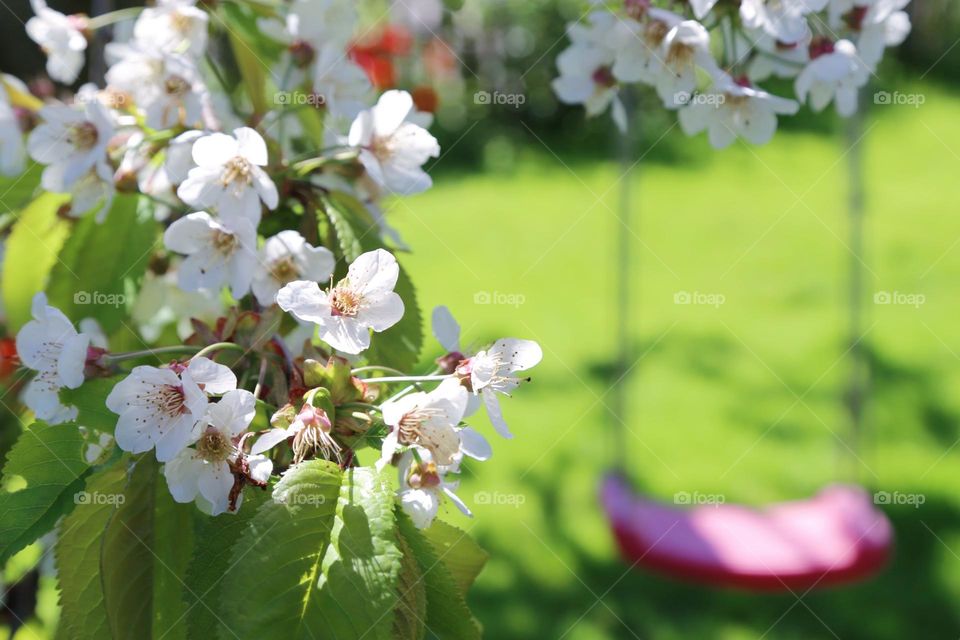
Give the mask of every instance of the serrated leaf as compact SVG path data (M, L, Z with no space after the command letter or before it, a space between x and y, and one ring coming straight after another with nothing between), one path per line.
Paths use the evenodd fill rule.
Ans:
M68 222L59 218L57 214L59 208L69 199L68 195L44 193L27 205L20 213L5 246L2 274L2 294L8 329L13 333L30 319L31 302L34 295L43 290L49 273L68 234L70 227Z
M51 273L47 293L50 304L57 307L74 320L89 316L95 317L107 334L118 330L126 313L126 298L128 283L135 284L142 278L152 251L159 237L159 224L144 211L138 211L138 197L131 195L121 195L116 198L104 222L98 225L94 216L85 216L73 228Z
M81 386L75 389L61 388L60 397L63 404L77 407L78 411L77 423L87 428L106 433L113 434L119 416L107 408L105 402L106 398L117 382L121 380L124 376L116 376L109 378L94 378L86 380Z
M317 583L322 559L329 543L340 491L341 473L337 466L326 461L312 460L290 468L276 485L272 498L259 507L240 538L232 547L228 576L223 581L216 616L230 628L218 625L219 638L297 639L315 637L330 637L324 630L327 622L320 608ZM256 606L249 606L250 595L256 593Z
M459 586L461 591L465 596L488 559L489 555L465 532L458 528L436 519L423 533L433 546L437 554Z
M83 440L76 424L49 425L38 422L25 429L8 455L3 471L4 480L8 482L16 475L24 485L20 490L0 492L0 566L15 553L52 529L58 519L75 507L75 495L83 489L90 467L82 458L81 451Z
M79 506L61 521L54 550L60 591L61 616L57 634L63 638L107 638L110 634L106 611L103 605L103 593L100 578L100 556L96 551L99 547L101 538L115 508L115 500L91 500ZM113 465L90 476L85 490L89 495L112 496L121 495L127 478L123 465Z
M211 631L221 624L216 612L222 589L231 578L234 567L231 558L232 550L261 506L270 498L266 490L248 489L238 513L213 517L202 517L198 522L195 533L196 543L185 581L191 587L185 593L187 637L191 639L209 640Z
M398 601L394 619L393 636L398 640L420 640L424 637L426 614L426 591L423 579L423 572L411 548L402 535L398 535L398 545L402 553L401 566L397 587Z
M154 591L153 575L155 558L153 550L155 500L158 465L150 453L141 456L130 472L123 494L123 502L113 513L104 532L100 549L100 571L103 588L104 604L112 637L115 640L151 638Z
M390 640L397 599L396 591L402 555L398 545L394 509L394 494L382 476L373 469L361 467L347 470L344 474L330 543L323 559L320 586L320 607L326 614L327 626L310 629L312 637L325 631L335 638L365 638Z
M399 531L417 559L423 574L423 580L427 598L427 614L426 618L427 638L467 640L481 639L480 627L473 617L455 580L429 540L413 524L409 517L397 506L397 519L399 526Z
M352 262L365 250L361 240L362 234L371 232L369 228L365 231L361 228L357 221L352 219L352 214L349 209L341 205L340 199L331 194L324 209L336 236L337 245L346 263Z

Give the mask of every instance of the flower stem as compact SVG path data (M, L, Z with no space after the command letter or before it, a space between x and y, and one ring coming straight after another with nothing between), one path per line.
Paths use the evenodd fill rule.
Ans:
M380 371L394 374L400 376L405 376L406 374L402 371L391 367L379 365L370 365L368 366L363 366L358 368L352 369L351 374L354 375L361 373Z
M150 356L157 356L169 353L189 353L197 350L197 347L186 345L178 345L174 346L160 347L153 349L149 349L127 352L103 354L102 359L109 361L120 361L145 357Z
M199 350L191 359L199 357L206 356L214 351L225 350L236 350L245 351L244 347L235 343L229 342L219 342L207 346Z
M134 18L138 16L144 7L136 6L117 10L87 19L87 25L90 30L96 30L125 20Z
M376 383L385 384L389 383L408 382L442 381L451 377L450 375L430 375L426 376L400 376L390 377L368 378L363 378L360 380L367 384Z

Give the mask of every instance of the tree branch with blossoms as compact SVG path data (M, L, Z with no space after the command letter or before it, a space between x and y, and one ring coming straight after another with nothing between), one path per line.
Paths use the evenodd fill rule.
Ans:
M432 329L445 352L430 373L416 374L425 328L412 281L394 255L406 247L388 222L384 202L424 192L433 184L423 165L441 151L429 130L432 119L405 90L385 87L362 64L361 34L384 26L362 22L353 0L205 3L171 0L96 16L64 15L36 0L26 33L45 51L49 77L68 86L80 78L90 37L103 29L131 35L107 44L105 86L86 84L61 100L38 96L9 75L0 84L0 169L23 196L4 228L2 287L6 316L5 362L19 363L21 373L4 381L22 402L23 432L7 457L3 478L21 477L26 488L1 491L0 561L55 529L64 637L113 635L207 637L212 623L239 637L426 637L480 637L464 598L486 555L460 531L437 518L449 506L471 516L469 505L456 494L463 460L487 461L493 450L480 430L465 423L482 406L499 435L511 438L499 402L521 386L543 355L536 342L506 337L473 352L461 347L459 326L444 306L433 310ZM183 589L153 590L153 584L174 565ZM253 594L264 596L255 607L242 606ZM463 558L444 560L452 545Z

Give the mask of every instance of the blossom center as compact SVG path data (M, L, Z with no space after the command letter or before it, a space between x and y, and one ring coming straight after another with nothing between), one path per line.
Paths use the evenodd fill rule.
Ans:
M695 56L695 49L691 46L682 42L674 42L669 46L666 56L666 62L668 66L679 68L684 68L692 64Z
M197 442L196 447L198 453L202 458L208 462L220 462L229 458L233 451L233 446L229 438L221 431L213 427L208 427Z
M67 133L67 138L70 144L79 150L87 150L93 148L96 144L99 137L99 133L96 126L88 121L71 126Z
M155 407L162 414L173 417L186 413L187 409L185 402L185 396L183 386L163 385L157 388L152 400Z
M669 26L664 22L660 20L651 20L646 26L644 30L644 38L651 46L651 48L658 47L663 41L669 31Z
M347 287L341 284L334 288L330 295L330 303L332 310L332 315L336 316L355 317L359 310L362 298L358 293Z
M270 271L271 277L280 283L285 284L294 280L299 276L299 272L291 256L287 256L275 261L271 266Z
M252 167L249 161L245 158L241 156L235 156L224 165L224 169L221 178L221 185L226 186L231 184L248 185L252 184Z
M186 79L178 75L169 75L164 82L164 88L167 94L173 97L180 97L189 93L190 85Z
M420 488L430 489L438 487L441 482L440 475L434 462L428 462L413 465L407 479L409 486L415 489L422 489Z
M595 70L592 76L593 82L598 86L604 88L609 88L616 85L616 80L613 75L610 68L605 66Z
M177 32L185 35L191 30L192 24L192 19L188 16L178 11L174 11L170 17L170 23L172 28Z
M212 246L217 252L227 256L231 255L235 251L238 246L239 242L237 238L234 234L221 230L215 230L212 237Z

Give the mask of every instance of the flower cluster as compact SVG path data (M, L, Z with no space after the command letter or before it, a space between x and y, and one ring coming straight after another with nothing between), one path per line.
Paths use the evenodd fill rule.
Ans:
M460 347L459 328L444 306L434 312L434 331L446 353L427 376L404 373L418 360L421 338L418 314L410 314L404 276L393 251L406 247L385 220L384 201L425 191L433 184L424 166L441 151L428 129L432 120L405 90L380 90L384 79L370 75L371 44L359 39L360 17L351 0L302 0L249 12L247 26L263 34L262 51L280 71L243 68L250 60L233 60L244 76L232 87L213 48L211 8L188 0L158 0L155 7L126 9L93 18L64 15L36 0L27 31L47 55L49 77L69 85L78 80L90 34L111 24L130 37L107 43L105 86L85 85L64 102L32 95L23 83L4 76L0 82L0 171L20 174L26 156L42 166L41 189L66 196L58 213L67 220L93 217L87 224L112 224L120 201L134 196L157 231L158 241L131 305L130 317L147 349L113 352L97 327L84 320L78 328L40 292L33 301L33 318L19 330L15 344L22 365L35 373L20 397L38 418L49 423L83 422L85 413L60 395L96 377L112 381L103 403L117 418L112 434L91 433L90 456L103 460L110 450L157 458L173 498L214 515L238 510L246 487L267 488L290 468L312 458L334 461L344 468L359 465L358 451L378 449L370 464L398 467L399 502L419 527L429 526L445 498L469 514L454 492L464 456L486 461L492 450L482 434L462 422L483 404L496 432L511 438L497 400L527 380L517 374L536 365L543 355L535 342L505 338L472 353Z
M724 148L739 136L755 144L767 143L776 131L778 116L795 114L803 102L819 112L833 102L839 115L850 116L857 110L857 91L869 81L886 48L900 44L910 32L910 21L904 9L910 0L744 0L734 3L717 0L694 0L670 5L673 10L657 7L649 0L625 0L622 10L601 10L591 13L586 24L571 24L567 32L572 44L557 57L559 75L552 85L561 102L583 105L589 117L610 109L618 128L626 131L628 118L618 93L622 86L638 82L654 88L665 108L677 111L681 127L689 136L706 131L712 147ZM796 100L773 95L756 85L772 77L793 79Z

